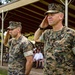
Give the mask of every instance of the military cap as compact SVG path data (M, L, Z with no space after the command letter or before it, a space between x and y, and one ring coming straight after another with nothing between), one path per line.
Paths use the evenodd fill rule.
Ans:
M9 29L13 29L18 27L22 27L21 24L21 22L11 21L9 21L9 27L6 28Z
M64 11L65 9L63 5L54 3L52 3L48 5L48 11L44 13L46 14L51 13L56 13L60 12L64 13Z

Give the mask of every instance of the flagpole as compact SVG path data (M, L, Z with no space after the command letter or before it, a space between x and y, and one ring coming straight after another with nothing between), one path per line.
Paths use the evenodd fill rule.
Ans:
M4 23L4 13L2 9L2 30L1 39L2 37L1 44L1 66L3 66L3 35Z
M59 0L61 1L64 6L65 4L65 26L68 26L68 6L71 2L72 0L67 1L69 0L65 0L65 2L62 1L64 0Z
M65 0L65 26L68 26L68 0Z

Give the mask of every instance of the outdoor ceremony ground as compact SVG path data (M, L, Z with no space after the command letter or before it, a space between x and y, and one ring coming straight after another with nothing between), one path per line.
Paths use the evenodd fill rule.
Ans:
M43 69L38 69L32 68L32 71L31 69L30 75L43 75ZM3 69L6 70L5 73L7 71L8 67L6 63L5 64L4 62L2 67L0 62L0 70L3 70ZM0 74L1 75L3 74ZM0 72L1 73L1 71Z

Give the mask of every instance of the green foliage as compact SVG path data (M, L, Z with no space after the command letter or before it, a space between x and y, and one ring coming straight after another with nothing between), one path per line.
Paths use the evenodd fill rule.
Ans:
M8 3L10 1L11 2L13 0L4 0Z
M7 70L3 69L0 68L0 75L7 75Z
M28 39L33 41L34 35L34 33L32 32L28 33L25 33L24 36L28 38Z
M2 0L0 1L0 5L3 5L5 1L7 3L8 3L12 1L15 1L13 0L5 0L2 4Z
M2 2L0 2L0 5L2 5Z
M33 41L34 40L34 36L32 35L33 36L29 36L28 39Z

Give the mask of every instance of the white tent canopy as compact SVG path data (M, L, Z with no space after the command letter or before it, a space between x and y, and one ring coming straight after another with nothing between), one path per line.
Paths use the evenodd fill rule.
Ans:
M1 14L3 9L4 12L17 8L18 8L22 6L24 6L28 4L33 3L38 1L40 0L16 0L11 3L9 3L5 5L0 6L0 12Z

